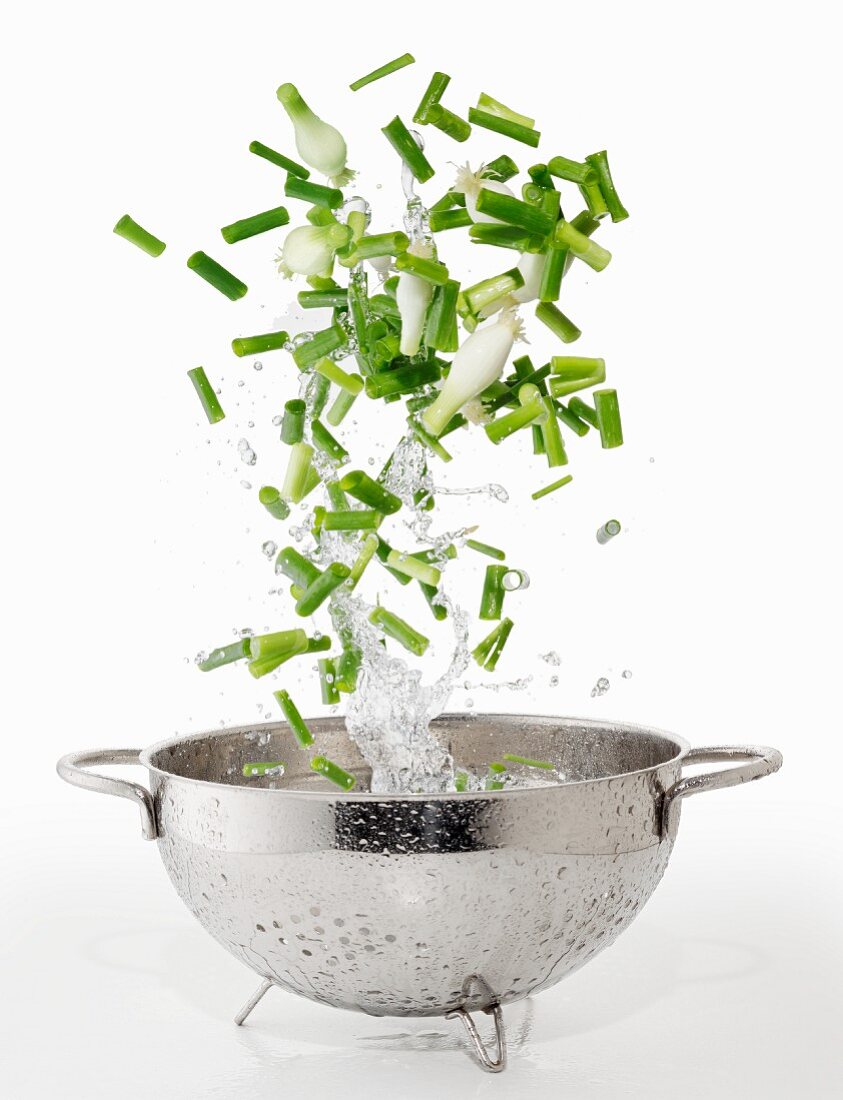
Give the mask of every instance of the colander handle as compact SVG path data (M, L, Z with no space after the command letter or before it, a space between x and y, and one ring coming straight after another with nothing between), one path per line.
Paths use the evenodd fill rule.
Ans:
M62 779L71 784L86 789L129 799L137 803L140 810L143 836L147 840L156 840L158 835L153 798L149 791L138 783L97 774L87 769L104 766L123 765L139 765L140 749L102 749L67 754L57 762L57 772Z
M777 771L782 765L782 754L776 749L763 746L738 746L734 747L708 747L691 749L682 760L683 766L723 762L746 762L741 766L681 779L665 792L662 805L662 839L675 838L678 826L680 802L683 798L707 791L733 786L760 779Z

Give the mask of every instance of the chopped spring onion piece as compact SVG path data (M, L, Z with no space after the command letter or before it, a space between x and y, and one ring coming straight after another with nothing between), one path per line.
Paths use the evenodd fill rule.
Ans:
M385 515L393 514L401 509L402 503L401 498L389 491L364 472L359 470L354 470L345 474L340 483L344 491L359 501Z
M481 188L476 199L476 207L479 212L487 214L509 225L517 226L537 235L544 236L550 233L554 226L554 219L539 208L516 198L487 188Z
M540 399L548 416L541 426L541 430L548 467L555 467L568 464L568 460L559 426L555 408L552 398L545 396Z
M285 183L284 193L287 197L300 199L315 206L331 210L337 209L343 202L343 196L341 190L302 179L295 175L289 175Z
M360 237L354 244L350 255L343 261L345 266L353 266L361 260L385 256L396 256L406 251L410 243L409 239L405 233L397 231Z
M349 460L349 453L317 418L311 422L311 433L313 442L316 447L338 465L342 465Z
M331 382L322 374L314 372L309 383L306 397L310 415L314 419L319 417L327 404Z
M500 183L504 183L508 180L517 175L519 171L518 167L510 157L504 154L492 161L482 167L481 172L482 177L495 180Z
M470 312L476 314L486 309L494 302L507 296L524 285L523 275L516 267L498 275L485 279L463 291L463 297Z
M315 636L308 639L308 644L305 653L325 652L330 649L333 643L331 637L324 635ZM297 599L301 597L298 595Z
M387 559L387 564L394 569L404 573L408 576L434 588L438 587L441 580L441 571L436 567L409 555L393 549Z
M478 99L477 108L488 113L518 124L529 129L535 129L535 119L529 117L514 111L499 101L485 93L481 93Z
M505 560L506 552L495 547L473 539L467 539L465 545L477 552L501 561Z
M242 766L242 775L247 778L260 777L271 775L280 776L284 774L284 764L280 761L264 762L247 763Z
M282 574L289 578L293 583L304 588L308 587L320 574L320 569L302 555L292 546L281 549L276 558L275 567L276 574Z
M495 323L472 333L459 349L452 362L449 373L435 401L421 415L424 428L435 437L439 435L454 415L469 401L475 398L500 377L508 359L516 336L520 334L521 326L516 313L507 312ZM510 280L514 282L510 272Z
M598 427L598 423L596 410L578 397L572 397L568 403L567 410L570 414L596 428Z
M231 300L235 301L243 297L248 291L248 286L202 251L197 251L190 256L187 261L188 268L194 271L204 280Z
M527 171L531 179L536 185L545 190L555 190L555 185L547 164L543 163L538 163L529 167Z
M227 225L221 229L221 234L226 243L232 244L251 237L285 225L289 222L289 214L285 207L279 206Z
M534 148L538 146L541 137L540 132L478 109L469 108L468 115L468 122L524 143Z
M586 161L594 170L607 208L613 222L620 222L629 216L628 212L621 202L614 185L608 161L607 152L604 150L585 157Z
M304 748L313 743L314 737L289 694L286 690L281 689L273 693L299 745Z
M456 141L461 143L467 140L471 134L471 128L470 124L440 104L435 104L428 110L426 121Z
M295 503L301 502L306 494L306 487L313 453L313 449L308 443L298 442L291 446L287 467L281 493L285 500Z
M429 221L429 229L434 233L456 228L460 228L472 225L472 218L466 209L458 207L452 209L432 212Z
M454 778L454 791L460 793L466 791L469 777L467 772L463 770L456 770Z
M507 753L502 754L502 759L506 761L519 764L523 766L548 770L555 770L555 766L551 763L546 761L542 761L513 754Z
M465 208L465 195L450 188L443 196L427 209L430 214L448 211L457 206Z
M392 548L383 538L379 538L378 546L376 549L376 554L379 560L395 579L404 586L410 583L411 578L393 569L386 564L389 555L392 551Z
M452 460L452 455L447 450L439 441L437 437L427 431L418 420L409 417L408 422L410 429L417 439L435 454L444 462L448 462Z
M368 303L370 312L375 316L397 321L400 320L400 312L394 299L385 294L377 294L370 298Z
M315 466L311 464L307 472L302 499L304 499L320 484L321 480L320 474Z
M315 364L314 371L323 376L343 390L354 396L358 395L363 389L363 381L359 375L349 374L342 369L330 358L323 357Z
M551 360L552 376L549 380L549 387L553 397L560 397L587 388L605 381L605 361L600 358L595 358L568 356L554 356Z
M549 303L557 301L561 292L561 283L565 268L565 262L569 253L567 249L557 249L551 247L546 251L542 271L538 297L541 303Z
M516 409L484 426L484 430L491 441L496 444L523 427L544 420L547 414L542 402L541 396L537 394Z
M273 517L280 520L284 520L289 516L290 508L286 501L284 501L278 489L272 486L262 486L258 494L259 501Z
M262 661L290 651L303 652L307 649L308 641L305 631L299 628L250 637L250 656L252 660Z
M586 181L578 185L580 192L586 203L588 212L593 219L600 219L606 216L609 211L599 184L596 174L592 174Z
M337 511L345 511L350 510L349 503L338 481L330 481L326 483L326 491L330 502L333 509Z
M281 441L290 445L300 443L303 438L306 410L306 403L300 399L292 399L286 402L281 427Z
M472 652L472 656L478 665L488 671L494 671L501 653L506 643L514 625L511 619L505 617L478 645Z
M345 141L339 131L316 116L307 105L294 85L286 82L277 89L277 97L294 125L297 151L306 164L329 177L332 186L341 187L350 182L355 174L346 165L347 150Z
M374 399L396 394L411 393L423 386L437 381L441 376L441 369L436 362L410 364L369 376L365 381L366 396Z
M376 552L379 544L379 538L374 532L364 538L360 552L351 567L347 582L347 587L350 591L356 586L367 566Z
M308 169L258 141L252 141L249 146L249 151L291 174L295 175L303 179L307 179L311 173Z
M449 75L435 71L413 117L413 121L418 124L427 124L427 112L434 106L438 104L451 79Z
M132 243L152 257L159 257L166 248L166 244L147 231L132 219L130 215L126 214L119 219L113 229L114 233Z
M509 571L507 566L499 565L488 565L486 569L480 607L479 618L485 620L491 620L500 619L505 591L503 584L503 577Z
M189 377L199 398L208 420L212 424L217 423L226 417L224 411L206 375L204 368L200 366L187 371Z
M311 768L345 791L349 791L357 784L354 776L347 772L338 765L321 755L314 757L311 761Z
M560 156L555 156L547 164L548 171L558 178L579 184L583 184L595 174L591 165L573 160Z
M430 585L419 580L419 587L434 617L437 621L441 621L448 617L448 607L442 602L440 602L440 590L438 586Z
M393 60L379 67L362 77L357 79L349 85L350 91L356 91L363 87L388 75L414 63L416 59L408 52Z
M304 309L328 307L329 308L346 308L348 300L348 293L346 289L338 287L334 289L303 291L297 295L298 304Z
M213 670L224 665L243 659L249 659L251 637L243 637L236 642L214 649L202 660L197 662L198 669L204 672Z
M435 174L435 170L426 158L410 132L397 114L388 125L382 128L382 132L407 166L412 174L419 183L423 183L430 179Z
M506 768L503 764L496 762L492 762L489 766L489 770L490 774L487 778L485 784L485 791L491 791L502 790L505 786L505 776Z
M305 591L298 601L295 610L298 615L305 617L313 614L325 601L350 575L350 568L340 562L332 562Z
M605 544L620 533L621 529L621 525L619 521L615 519L610 519L597 530L596 536L598 543Z
M505 573L502 580L503 587L507 592L516 591L528 588L530 585L530 579L527 573L522 570L511 568Z
M280 330L275 332L247 337L239 337L232 340L232 349L235 355L239 357L257 354L273 350L283 349L289 340L289 335L286 331Z
M597 272L604 270L611 260L611 253L585 235L564 219L560 219L555 226L553 241L554 247L567 247L572 255L580 259Z
M314 364L320 359L344 345L346 341L346 336L343 330L336 324L328 328L314 334L310 340L299 345L293 352L293 358L299 368L304 369Z
M318 506L314 511L314 529L330 531L373 531L377 529L384 518L382 513L369 509L330 511Z
M398 642L408 650L418 656L422 656L429 645L429 639L414 629L406 622L383 607L378 605L369 615L369 621L374 625L379 627L384 633Z
M395 268L401 272L408 272L436 286L444 285L449 279L448 269L445 265L434 260L414 255L408 251L398 255L395 261Z
M356 399L358 395L345 390L341 390L335 399L331 407L326 415L326 419L329 424L334 427L339 426L349 411Z
M568 475L558 480L543 488L532 493L530 498L537 500L551 493L567 484L573 480L572 475Z
M335 681L336 677L334 661L328 658L317 660L317 665L320 683L322 704L333 705L340 701Z
M305 214L307 220L311 225L320 227L336 225L340 224L332 210L325 206L312 205ZM351 225L349 221L347 228L351 229ZM343 249L349 246L345 244Z
M281 252L276 259L279 272L290 279L294 274L300 274L310 277L319 275L330 269L337 251L347 246L351 238L351 230L348 226L337 223L332 216L327 224L312 224L295 228L287 234Z
M531 428L533 447L533 453L537 455L546 453L546 449L541 426L534 423Z
M428 347L445 352L454 352L458 350L459 342L456 311L460 285L457 281L449 279L445 284L436 288L427 315L425 331L425 342Z
M487 223L476 223L471 225L469 235L472 242L491 246L511 248L521 252L540 249L542 244L542 238L530 234L521 228L516 226Z
M335 678L334 682L338 691L344 693L352 693L356 688L359 671L362 661L362 651L356 646L350 645L344 648L341 655L335 662Z
M535 316L541 321L564 343L571 343L577 340L581 335L581 331L552 301L543 301L536 307Z
M616 389L607 388L593 391L593 396L597 421L597 425L601 438L602 447L606 449L620 446L623 442L623 436Z

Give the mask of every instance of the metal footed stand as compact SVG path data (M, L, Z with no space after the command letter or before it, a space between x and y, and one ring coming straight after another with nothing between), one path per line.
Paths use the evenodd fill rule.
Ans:
M267 979L261 985L248 1001L243 1006L234 1018L234 1021L237 1026L242 1026L250 1014L272 986L273 982Z
M495 1000L491 988L481 975L475 974L466 978L463 984L463 995L468 995L473 985L478 987L490 1000L490 1004L481 1010L486 1014L494 1017L497 1050L497 1057L493 1058L481 1038L471 1014L462 1006L446 1014L446 1019L460 1019L465 1029L482 1068L489 1073L501 1073L506 1067L507 1062L506 1039L501 1005Z
M497 1054L494 1058L482 1040L472 1015L465 1008L461 1006L447 1013L445 1019L460 1019L466 1031L473 1049L482 1068L489 1073L500 1073L506 1068L507 1060L506 1041L502 1010L487 982L479 975L468 976L463 984L463 992L466 996L470 993L472 986L477 986L491 1001L482 1011L494 1019ZM246 1020L274 983L266 979L235 1016L234 1021L237 1026L242 1026Z

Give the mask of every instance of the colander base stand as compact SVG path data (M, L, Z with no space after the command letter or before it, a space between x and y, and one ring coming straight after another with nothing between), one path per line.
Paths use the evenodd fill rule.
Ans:
M237 1026L242 1026L248 1017L257 1005L262 999L274 983L270 979L265 979L258 989L252 996L243 1006L234 1018L234 1021Z
M506 1038L503 1018L502 1007L496 1000L481 1010L486 1014L493 1016L495 1028L495 1038L497 1049L497 1056L493 1057L483 1042L472 1016L465 1008L461 1006L447 1013L445 1018L449 1020L459 1018L465 1029L472 1047L482 1068L487 1072L494 1073L502 1072L506 1067L507 1059ZM242 1007L234 1018L235 1025L241 1026L274 984L271 980L265 979L256 991ZM464 988L467 992L472 984L479 984L489 990L488 984L478 975L472 975L464 982Z

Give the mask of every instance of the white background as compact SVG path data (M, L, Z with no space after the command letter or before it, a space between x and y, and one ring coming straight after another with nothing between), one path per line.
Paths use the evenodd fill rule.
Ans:
M5 125L3 300L6 306L2 406L4 649L2 996L5 1095L18 1099L315 1095L643 1097L669 1087L690 1097L827 1097L840 1095L840 585L839 131L836 39L830 3L509 5L145 3L141 6L39 4L7 20L2 71ZM668 875L638 923L607 953L551 992L508 1010L513 1064L503 1079L485 1077L466 1058L454 1023L369 1020L272 993L243 1030L229 1020L255 984L182 910L129 805L62 786L51 769L60 753L82 747L144 745L173 733L257 718L271 691L234 668L203 679L186 659L244 629L282 624L284 609L260 543L279 534L254 500L256 486L278 478L280 451L270 421L294 386L288 356L270 352L260 373L228 351L231 336L270 329L294 298L271 264L281 233L227 247L218 226L281 202L281 174L246 151L253 138L296 155L274 88L289 79L348 137L351 164L383 230L400 215L396 158L378 131L397 111L409 116L433 68L454 75L445 102L461 114L482 89L538 118L544 157L607 147L630 221L600 231L615 260L601 276L572 271L562 305L585 332L577 350L605 356L624 411L625 448L604 454L591 437L569 443L573 484L534 506L528 492L552 479L519 441L492 452L475 436L452 437L457 458L436 480L454 487L491 479L507 485L512 504L454 503L449 516L482 524L479 537L504 544L534 582L509 605L517 624L498 679L533 678L523 692L457 691L453 705L626 718L674 729L696 745L763 742L784 750L784 771L766 782L691 802ZM467 152L439 133L428 137L437 175L422 194L435 200L451 181L446 161L509 154L524 168L538 158L524 146L478 131ZM244 301L229 304L183 266L198 247L226 262L252 287ZM184 372L201 362L220 385L228 419L209 432ZM126 210L169 243L155 262L109 232ZM408 48L419 64L352 96L347 82ZM480 277L503 266L443 242L443 259ZM593 531L612 514L624 521L624 535L598 548ZM306 710L317 706L306 668L291 681ZM235 444L246 436L260 464L243 468ZM536 361L553 349L532 324ZM563 657L555 671L536 656L553 648ZM612 683L603 699L589 696L599 675ZM448 652L448 632L437 634L435 662ZM481 564L461 582L476 592ZM433 624L419 602L413 621Z

